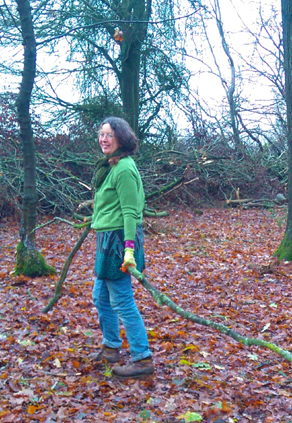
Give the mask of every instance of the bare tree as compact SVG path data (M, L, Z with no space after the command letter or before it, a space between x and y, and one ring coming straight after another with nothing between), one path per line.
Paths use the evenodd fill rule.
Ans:
M240 152L242 149L242 143L240 137L239 125L238 110L238 101L236 98L236 72L235 63L230 50L228 43L226 39L222 21L220 5L218 0L214 0L214 5L212 6L214 17L215 18L220 37L222 47L224 52L227 57L230 71L230 76L229 83L223 75L219 64L218 64L214 50L209 38L207 29L204 18L202 19L206 38L207 42L217 70L217 76L220 78L221 84L225 92L228 101L230 126L232 130L233 140L236 147Z
M36 226L37 208L36 177L36 165L35 150L31 120L30 115L30 107L31 95L34 83L36 68L36 46L33 25L29 0L16 0L20 21L20 25L24 49L24 59L22 77L19 93L16 101L17 109L17 115L20 128L20 137L22 144L24 176L23 183L22 208L22 213L20 233L20 242L17 248L17 264L15 270L15 274L23 274L27 276L36 276L46 274L53 272L53 268L47 266L43 257L36 249L35 234L34 230Z
M270 92L271 100L258 100L256 104L246 104L244 112L252 112L253 120L257 122L257 125L253 125L252 134L264 139L271 145L273 150L279 154L286 148L286 142L281 141L287 138L285 133L286 123L286 109L285 98L284 75L283 38L281 20L279 17L280 11L275 5L271 5L271 9L264 9L259 6L255 29L252 29L242 21L243 27L243 37L251 40L252 52L247 56L240 51L236 51L240 61L244 63L244 70L247 80L255 85L261 82L265 84L265 96ZM265 123L260 129L259 123L262 122Z

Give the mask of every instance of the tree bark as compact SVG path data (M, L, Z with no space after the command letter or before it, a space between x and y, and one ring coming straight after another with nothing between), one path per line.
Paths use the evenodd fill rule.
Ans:
M22 79L18 96L16 101L17 111L17 116L20 128L20 137L22 144L24 175L23 187L22 206L22 215L20 233L21 242L29 250L35 250L35 233L32 231L36 225L37 209L36 178L36 162L34 141L29 108L30 108L31 95L34 83L36 68L36 45L30 6L29 0L16 0L18 6L24 50L24 62L22 75Z
M130 125L134 131L137 136L138 134L138 128L139 106L139 82L140 60L140 52L141 46L136 45L136 44L132 44L128 52L128 57L122 62L121 83L121 95L123 103L123 110L125 114Z
M285 96L287 112L287 132L288 154L288 211L286 229L283 239L275 254L280 260L284 259L292 262L292 0L281 0L282 12L282 16L284 51L285 84L286 88Z

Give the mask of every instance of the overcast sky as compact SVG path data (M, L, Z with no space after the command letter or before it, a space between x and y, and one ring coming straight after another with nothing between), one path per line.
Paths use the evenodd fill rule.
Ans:
M220 4L223 26L228 44L237 69L243 69L244 67L240 61L237 53L239 52L245 57L250 57L254 48L252 37L247 35L247 28L256 32L258 28L259 18L259 8L265 19L270 17L272 7L277 10L280 18L280 0L275 1L271 0L220 0ZM192 79L192 87L194 91L198 91L200 95L213 111L216 109L216 104L220 104L225 94L219 78L212 73L218 73L205 38L203 36L199 42L201 43L204 53L200 60L205 61L208 67L194 59L189 59L187 63L194 75ZM222 73L226 79L227 83L230 81L230 69L227 57L222 48L221 41L215 20L208 19L207 24L207 33L215 53L216 60L220 67ZM79 96L70 79L66 82L59 79L53 79L52 85L57 94L65 101L78 101ZM245 84L243 91L246 95L250 96L257 100L269 98L272 95L266 81L263 79L254 83L250 82ZM63 61L59 58L50 56L49 58L45 57L42 53L38 53L38 66L42 67L46 70L65 66L70 67L70 63ZM1 90L17 90L19 85L18 81L11 77L1 78ZM20 45L17 56L17 50L7 50L5 56L11 60L22 57L22 49ZM202 3L207 5L211 11L215 0L203 0ZM191 43L189 45L190 53L193 54ZM62 52L62 48L60 44L60 52ZM61 56L65 56L64 52Z
M253 37L248 35L247 29L256 33L258 32L259 24L259 10L261 6L261 12L264 18L268 19L271 14L271 7L278 11L280 16L280 1L264 0L260 1L240 0L221 0L220 5L222 16L223 27L226 37L236 68L243 68L243 64L238 57L238 53L247 58L252 56L254 51L254 41ZM211 43L214 48L216 59L227 81L230 81L230 68L228 63L228 59L222 48L221 39L215 21L209 20L207 30ZM212 93L217 96L218 92L224 93L220 85L218 78L209 74L205 75L203 74L198 85L199 88L208 92L212 98ZM214 60L206 46L205 59L214 71L216 71ZM271 44L267 39L265 45L270 48ZM209 3L212 4L214 0L210 0ZM204 80L208 77L208 83ZM263 85L268 81L262 81Z

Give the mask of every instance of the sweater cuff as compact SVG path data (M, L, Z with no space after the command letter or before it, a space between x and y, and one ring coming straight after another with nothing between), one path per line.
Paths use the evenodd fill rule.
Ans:
M128 248L135 249L135 241L130 240L126 240L125 243L125 248Z

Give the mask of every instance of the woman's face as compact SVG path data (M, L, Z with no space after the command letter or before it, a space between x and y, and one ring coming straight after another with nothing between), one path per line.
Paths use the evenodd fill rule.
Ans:
M109 123L105 123L100 129L99 136L99 143L103 153L107 155L113 154L119 147L118 141L115 136L114 132Z

